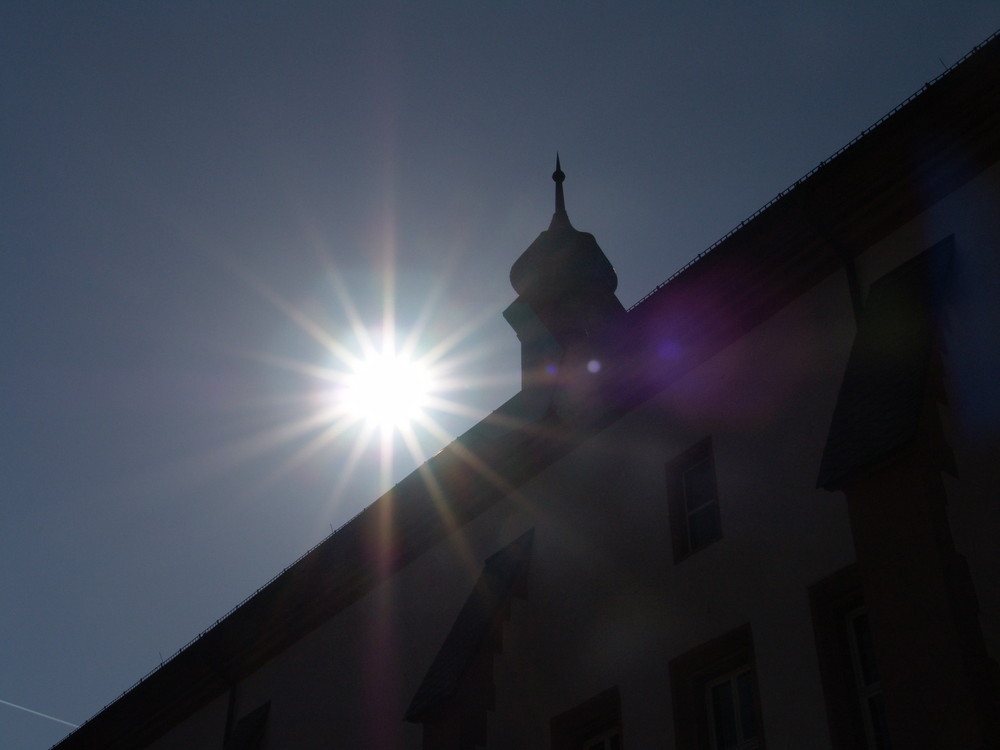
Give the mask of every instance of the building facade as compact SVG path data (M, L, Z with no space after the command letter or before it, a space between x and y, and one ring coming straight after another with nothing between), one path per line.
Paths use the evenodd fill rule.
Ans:
M627 311L615 298L615 272L593 236L575 229L567 213L558 163L554 220L511 267L516 300L504 313L522 344L522 390L156 671L60 743L59 749L272 750L279 748L747 748L859 750L1000 747L1000 385L1000 107L1000 38L992 38Z

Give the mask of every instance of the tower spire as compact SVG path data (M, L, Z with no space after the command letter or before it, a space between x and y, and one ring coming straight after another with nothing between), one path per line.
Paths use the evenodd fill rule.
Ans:
M555 184L555 210L550 224L516 260L510 269L510 281L518 297L503 313L517 335L522 348L522 389L529 391L528 401L539 415L566 409L572 414L578 398L594 395L581 384L592 375L586 363L610 345L619 328L617 323L626 313L616 296L617 274L592 234L575 230L567 216L563 186L565 178L558 152L552 180ZM567 402L562 395L557 398L551 386L575 390Z
M565 179L565 175L561 169L559 153L557 151L556 168L552 175L552 179L556 183L555 194L555 210L550 224L549 229L572 228L566 211L563 187L563 183Z
M557 151L556 168L552 175L552 179L556 182L555 209L555 213L566 213L564 196L562 184L565 179L565 175L561 170L559 153Z

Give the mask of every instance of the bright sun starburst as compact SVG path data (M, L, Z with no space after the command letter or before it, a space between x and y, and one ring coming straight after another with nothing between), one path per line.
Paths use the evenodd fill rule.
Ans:
M397 327L393 269L384 271L380 320L360 313L342 275L328 263L328 289L333 292L326 312L316 315L276 294L268 285L233 262L232 270L320 346L311 359L291 359L255 351L247 355L302 377L303 390L282 401L283 407L274 411L275 420L199 458L198 464L210 471L255 460L274 450L284 458L268 476L275 479L317 458L336 466L332 498L340 498L359 473L374 470L378 488L383 492L399 479L398 470L412 470L455 437L445 426L484 416L460 400L465 391L507 381L503 376L470 377L462 372L482 357L489 358L493 344L477 336L491 311L485 309L481 319L466 319L459 325L449 325L437 303L443 296L444 277L437 280L441 287L429 289L422 309L415 311L407 329Z
M409 357L402 353L389 350L370 355L354 364L343 385L334 392L334 398L348 415L367 420L383 428L402 430L410 429L411 423L428 418L425 409L436 386L432 368L425 362Z

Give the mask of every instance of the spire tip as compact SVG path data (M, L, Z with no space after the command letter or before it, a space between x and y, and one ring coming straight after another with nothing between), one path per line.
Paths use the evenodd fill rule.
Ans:
M563 183L565 179L565 175L562 171L558 152L557 151L556 168L552 175L552 178L556 184L555 189L555 211L549 228L552 229L571 227L566 211L564 196Z
M561 184L565 179L565 175L561 169L559 153L557 151L556 168L552 175L552 179L558 184Z

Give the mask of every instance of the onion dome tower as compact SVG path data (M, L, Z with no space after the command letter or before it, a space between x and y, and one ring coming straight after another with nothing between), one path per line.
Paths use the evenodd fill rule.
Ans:
M616 297L617 276L613 267L591 234L575 230L566 211L563 187L565 177L557 154L556 169L552 176L555 183L555 210L550 224L513 264L510 273L511 284L519 296L504 312L504 316L517 334L522 346L522 390L537 384L546 384L565 379L581 362L583 367L600 350L602 334L613 321L624 315L624 308Z

